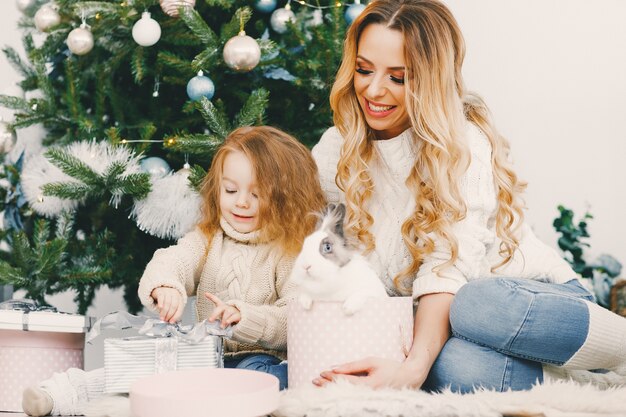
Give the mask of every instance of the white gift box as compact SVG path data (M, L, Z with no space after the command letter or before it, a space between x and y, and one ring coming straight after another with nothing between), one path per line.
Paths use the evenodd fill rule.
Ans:
M85 334L90 324L90 318L80 315L43 311L0 310L0 411L13 412L22 412L21 404L23 391L26 387L37 384L43 380L50 378L56 372L63 372L72 367L82 369Z
M385 298L372 298L358 311L352 315L347 315L342 311L342 302L314 302L310 310L306 310L296 302L290 303L288 314L288 384L290 389L308 384L322 372L338 365L372 356L402 361L412 344L413 332L413 302L411 297L389 297Z
M128 393L133 382L140 378L169 371L197 368L215 368L223 366L222 345L222 338L218 336L207 336L201 341L197 343L189 343L174 337L141 337L115 338L104 339L105 393Z

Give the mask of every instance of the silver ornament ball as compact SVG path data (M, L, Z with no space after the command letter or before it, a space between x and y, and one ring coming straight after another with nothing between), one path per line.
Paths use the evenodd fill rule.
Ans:
M256 40L242 32L238 35L232 38L224 45L223 56L225 62L230 68L240 72L246 72L252 70L259 63L261 55L261 50Z
M36 1L37 0L16 0L16 5L19 10L23 12L35 5Z
M179 7L192 8L195 6L195 0L161 0L159 1L162 11L171 17L179 17Z
M269 13L275 10L277 6L277 0L257 0L254 5L255 9L262 13Z
M270 20L270 24L273 30L281 34L285 33L288 29L287 24L288 21L295 22L296 20L295 15L290 8L279 8L272 13Z
M17 140L16 133L9 126L7 122L0 120L0 153L2 154L10 152L14 147Z
M151 18L151 14L148 12L143 12L141 17L134 25L132 31L132 36L136 43L141 46L148 47L157 43L161 35L161 28L157 21Z
M360 15L365 8L366 6L362 4L358 3L354 3L349 6L346 11L344 15L344 17L347 23L350 24Z
M199 71L197 75L189 80L186 89L188 95L190 99L195 101L199 100L203 97L205 97L209 100L211 100L215 92L215 87L213 81L208 77L204 76L202 71Z
M140 167L142 171L149 174L153 178L161 178L168 174L171 170L170 166L166 161L161 158L157 157L148 157L143 159L140 163Z
M60 16L56 9L50 4L45 4L35 13L34 18L34 22L37 29L42 32L46 32L61 22Z
M73 54L77 55L85 55L93 49L94 44L94 40L93 35L86 25L82 24L81 26L72 30L69 34L66 42L68 47Z

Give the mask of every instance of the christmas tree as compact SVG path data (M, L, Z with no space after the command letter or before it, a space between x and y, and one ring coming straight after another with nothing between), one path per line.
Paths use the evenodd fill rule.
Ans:
M123 287L129 311L136 312L141 308L136 293L139 278L155 250L168 245L193 227L198 218L199 199L195 189L208 168L213 152L234 127L264 123L284 129L311 147L332 122L327 98L341 57L342 43L347 25L364 7L358 0L350 5L335 1L310 0L279 2L275 0L234 1L230 0L113 0L97 1L56 0L53 4L37 0L17 0L23 16L25 59L9 47L3 51L23 78L20 85L27 97L0 96L0 105L14 110L14 120L1 125L2 147L15 141L15 131L39 123L46 129L42 153L23 152L4 158L0 190L5 222L0 236L6 243L0 254L0 284L11 284L42 304L47 294L73 289L79 312L85 313L100 285Z

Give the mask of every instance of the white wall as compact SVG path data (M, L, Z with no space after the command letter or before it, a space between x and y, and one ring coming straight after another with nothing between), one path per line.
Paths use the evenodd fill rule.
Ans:
M626 175L620 166L626 156L626 27L626 2L619 0L525 0L446 0L466 34L467 54L465 69L466 85L486 98L500 130L510 140L518 174L530 184L527 192L528 220L543 240L556 247L556 234L550 225L557 214L556 205L564 204L580 215L588 208L596 218L590 222L591 254L610 253L626 265L626 222L622 213L626 204ZM20 15L12 0L2 0L0 7L0 45L10 45L21 48L20 34L16 27ZM102 290L89 314L98 316L124 307L119 291ZM19 79L2 55L0 59L0 92L15 93L14 85ZM62 295L50 300L63 310L72 311L71 295ZM7 111L0 109L0 114L6 115Z
M518 175L529 183L527 195L528 219L538 235L545 241L555 245L557 235L550 225L557 213L556 205L564 204L581 216L587 208L595 217L590 223L590 255L607 252L626 265L626 220L623 214L626 203L626 172L623 167L626 156L626 27L626 2L619 0L598 0L593 2L582 0L447 0L465 35L467 50L464 72L467 86L482 95L490 106L499 130L509 139Z

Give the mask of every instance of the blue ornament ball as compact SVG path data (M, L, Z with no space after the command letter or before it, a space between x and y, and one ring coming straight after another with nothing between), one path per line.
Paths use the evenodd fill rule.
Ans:
M197 75L191 79L189 81L186 88L187 93L190 99L195 101L200 100L203 96L210 100L213 96L215 91L215 85L211 79L203 75L202 71L199 71Z
M255 9L262 13L270 13L274 11L276 9L277 5L277 0L257 0L254 5Z
M166 161L161 158L157 157L148 157L141 160L140 165L141 170L146 173L150 174L151 177L156 178L161 178L168 174L171 170L170 166Z
M362 4L358 3L352 3L347 9L344 15L344 17L347 23L350 24L360 15L365 8L366 6Z

